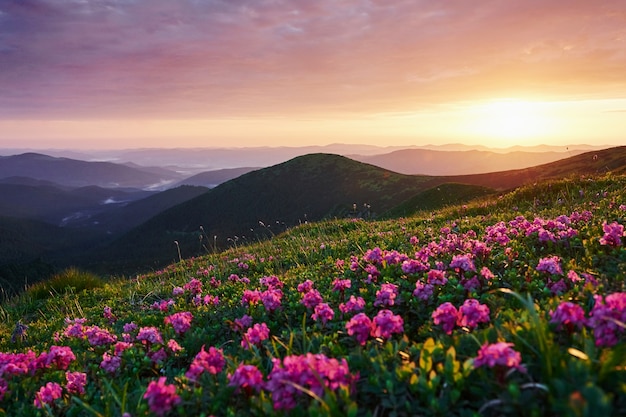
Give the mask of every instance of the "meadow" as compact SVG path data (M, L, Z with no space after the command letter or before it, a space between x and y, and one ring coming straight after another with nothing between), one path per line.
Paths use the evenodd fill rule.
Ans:
M72 269L1 302L0 314L0 416L235 416L239 415L316 416L626 416L626 233L626 176L606 174L539 183L497 196L392 220L339 219L303 224L265 241L243 246L233 239L231 249L177 262L157 272L110 280Z

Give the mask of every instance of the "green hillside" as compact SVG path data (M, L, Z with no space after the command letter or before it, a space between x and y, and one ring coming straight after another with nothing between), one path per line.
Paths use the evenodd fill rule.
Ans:
M57 275L48 286L38 285L0 304L0 416L233 416L242 415L265 416L624 416L626 410L626 175L615 174L541 182L490 198L393 220L333 219L299 225L270 239L174 263L153 273L105 281L86 273L83 284L76 269Z

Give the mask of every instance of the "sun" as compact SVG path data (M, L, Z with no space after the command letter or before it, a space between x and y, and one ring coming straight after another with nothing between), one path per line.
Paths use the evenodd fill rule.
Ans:
M470 120L469 130L474 134L499 147L530 142L535 142L544 138L551 132L551 122L541 103L514 99L502 99L477 104L468 109Z

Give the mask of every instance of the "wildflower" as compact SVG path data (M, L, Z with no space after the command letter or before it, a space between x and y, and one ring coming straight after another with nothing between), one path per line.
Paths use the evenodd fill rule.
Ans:
M144 343L159 344L163 343L163 340L159 330L155 327L152 326L148 327L144 327L140 328L136 339Z
M563 279L558 280L560 281L554 282L550 281L547 286L554 295L564 294L567 290L567 285Z
M477 276L474 276L470 279L465 279L461 280L461 283L466 291L472 291L477 290L481 288L481 282L479 281Z
M626 293L614 293L604 297L597 295L595 297L595 303L590 315L588 323L593 330L596 346L603 347L611 347L618 343L620 335L624 333L624 327L619 323L626 323Z
M437 307L437 308L432 314L433 322L437 325L441 324L443 329L446 334L451 334L453 330L457 320L458 314L457 308L449 302L446 302Z
M260 284L265 286L269 289L282 288L284 285L277 276L268 276L260 278Z
M429 268L429 266L421 261L416 259L410 259L404 261L401 266L401 270L406 274L414 274L427 271Z
M354 336L359 344L365 345L370 333L372 327L372 323L370 319L366 314L362 313L358 313L347 322L345 326L349 335Z
M183 295L185 291L182 287L178 286L177 286L173 288L172 293L173 296L178 296Z
M283 296L283 292L278 288L271 286L269 289L261 293L260 296L262 302L266 310L269 312L275 311L277 309L281 306L281 300Z
M621 237L626 236L624 230L624 226L614 222L610 224L603 222L603 229L604 233L603 237L599 240L601 245L606 245L614 247L622 246Z
M167 300L156 301L150 306L154 310L158 310L164 312L169 310L171 306L175 305L175 301L171 299Z
M570 270L567 275L567 278L571 281L569 282L575 283L579 282L583 280L575 271L571 270Z
M419 239L415 236L411 236L410 240L409 238L409 243L412 245L417 245L419 243Z
M8 384L4 379L0 378L0 401L2 401L8 391Z
M159 364L164 362L167 358L167 353L164 348L161 348L156 351L149 351L147 354L148 358L155 364Z
M373 248L375 249L368 249L363 257L364 261L369 263L376 264L382 263L382 250L378 247Z
M228 374L229 386L235 387L237 392L243 390L247 395L251 395L253 391L260 392L264 386L263 375L256 366L252 365L240 364L233 374Z
M297 398L306 395L301 388L297 388L293 385L299 385L319 397L323 397L325 389L334 390L350 387L355 377L351 375L345 359L340 360L329 358L322 354L308 354L299 356L293 355L285 357L282 361L278 359L273 359L273 367L265 387L271 394L275 410L292 410L297 404Z
M170 339L167 344L168 349L172 352L175 353L176 353L183 350L183 349L174 339Z
M103 317L109 321L110 323L114 323L112 322L116 321L116 317L113 315L112 310L109 306L105 306L103 310Z
M333 281L332 286L333 284L333 291L338 291L343 292L347 289L351 288L351 280L349 279L342 280L338 278Z
M253 345L260 345L261 342L269 338L269 329L265 323L257 324L247 330L241 342L241 346L245 348L249 348Z
M196 382L201 374L204 372L215 375L222 371L225 364L225 359L222 350L210 347L208 353L205 349L204 344L199 352L195 357L189 369L185 375L191 381Z
M447 279L445 275L445 271L434 269L436 270L429 270L427 276L427 280L428 284L433 285L444 285L447 283Z
M53 364L60 370L64 370L68 369L70 362L75 360L76 358L71 348L66 346L56 346L52 345L46 357L46 365L49 366Z
M434 288L433 285L429 284L425 284L420 281L417 281L415 287L416 287L414 291L413 292L413 296L423 301L427 301L428 300L432 297Z
M233 329L238 331L242 331L247 329L248 328L252 325L252 320L253 320L251 316L244 314L242 317L234 320Z
M496 277L495 276L490 269L486 267L482 267L480 274L485 280L491 280Z
M181 312L170 315L164 318L164 323L172 325L176 333L180 335L184 333L190 329L193 316L190 312Z
M525 369L521 364L521 357L520 353L512 349L513 343L500 342L492 344L485 343L479 350L476 358L474 358L474 365L476 368L486 366L491 368L496 367L513 368L525 373Z
M318 304L324 301L318 290L312 289L303 295L301 302L303 304L307 307L307 308L312 309Z
M194 278L184 285L183 289L190 292L194 295L199 294L203 291L202 290L203 285L201 281L195 278Z
M361 297L356 297L352 294L349 299L345 304L343 302L339 306L339 310L343 313L355 312L364 310L365 304L365 300Z
M454 255L450 264L450 268L456 269L465 272L472 271L476 271L474 263L469 255L465 254L466 255Z
M138 326L133 322L128 323L124 324L123 328L123 332L128 333L134 332L134 331L138 329Z
M180 403L180 398L176 393L176 387L171 384L166 384L166 377L161 377L156 381L151 381L148 386L143 398L147 400L150 410L158 416L161 417L168 413L176 405Z
M567 331L571 333L575 328L582 329L586 322L583 308L576 304L571 302L563 302L557 307L556 311L550 311L551 320L549 322L557 325L557 331L565 327Z
M111 344L117 341L117 336L113 335L107 330L101 328L97 326L91 326L84 329L84 334L86 335L89 342L91 346L100 346L104 345Z
M536 269L540 272L546 272L553 275L563 275L563 269L561 269L561 259L557 256L551 256L539 259L539 263Z
M373 318L371 331L370 333L372 337L380 337L384 339L390 338L393 333L404 333L402 316L393 314L390 310L380 310L377 315Z
M312 280L308 279L302 283L298 284L297 289L298 292L302 293L306 293L312 290L314 284Z
M45 403L51 407L56 399L61 398L62 394L62 388L58 383L54 382L49 382L42 386L39 390L35 395L34 405L38 408L43 408Z
M395 304L395 300L397 296L398 290L398 286L394 284L389 283L385 283L381 285L381 289L376 292L376 299L373 306L392 306Z
M103 359L100 364L100 368L104 370L109 373L115 373L119 368L121 364L121 357L117 356L111 356L107 351L102 355Z
M66 386L66 390L71 394L77 395L81 395L85 393L86 377L86 373L78 372L66 372L65 376L67 382Z
M458 310L457 325L463 327L467 327L470 329L474 329L480 323L488 323L490 319L489 314L490 312L488 306L484 304L480 304L478 300L468 298Z
M248 305L248 306L256 304L261 301L260 292L257 290L244 290L241 302L242 305Z
M332 308L326 303L320 303L315 306L314 311L312 315L312 319L316 321L320 319L323 325L325 325L327 321L331 320L334 316L334 312Z

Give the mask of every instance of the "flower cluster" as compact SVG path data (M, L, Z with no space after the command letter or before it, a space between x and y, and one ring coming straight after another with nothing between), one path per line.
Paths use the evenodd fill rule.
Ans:
M221 349L217 349L211 346L208 352L205 350L205 346L203 345L199 353L195 357L188 370L184 375L191 381L196 382L202 373L206 372L213 375L221 372L225 364L225 359Z
M158 416L161 417L172 411L173 407L181 402L180 396L176 392L176 387L171 384L166 384L166 377L161 377L156 381L151 381L148 386L143 398L147 400L150 410Z

